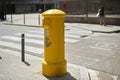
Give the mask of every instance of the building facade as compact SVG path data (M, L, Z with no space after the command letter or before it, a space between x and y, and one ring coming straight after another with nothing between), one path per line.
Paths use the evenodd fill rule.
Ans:
M12 13L32 13L36 12L34 13L41 11L43 11L54 8L60 9L66 11L67 13L76 14L82 14L87 12L90 13L96 13L97 9L101 6L99 5L103 5L104 6L106 11L109 13L111 13L120 14L120 0L0 0L0 6L4 4L3 3L2 1L5 1L4 6L5 4L4 8L7 14ZM3 8L2 6L1 8Z
M0 20L6 20L6 0L0 0Z

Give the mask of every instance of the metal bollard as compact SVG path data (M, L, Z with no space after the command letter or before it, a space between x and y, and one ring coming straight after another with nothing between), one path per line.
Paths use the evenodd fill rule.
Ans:
M24 15L24 21L23 19L25 25L25 13Z
M25 62L25 41L24 36L25 38L24 34L21 34L21 61L24 62Z
M38 25L40 25L40 13L38 16Z
M13 17L11 13L11 23L13 23Z

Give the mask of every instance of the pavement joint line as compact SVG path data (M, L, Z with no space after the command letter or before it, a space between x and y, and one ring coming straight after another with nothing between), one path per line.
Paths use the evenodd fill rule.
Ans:
M120 76L120 75L111 73L105 71L94 69L90 68L90 69L88 67L80 66L75 64L69 63L68 62L68 66L74 67L77 68L87 68L88 70L92 69L90 70L93 70L106 73L107 74L115 75Z
M90 68L92 70L93 70L105 73L107 74L120 76L119 74L116 74L108 72L103 70L92 68ZM88 67L85 68L88 68L89 69Z
M42 26L40 25L33 25L21 24L9 23L1 23L5 25L9 25L22 26L33 27L42 28Z

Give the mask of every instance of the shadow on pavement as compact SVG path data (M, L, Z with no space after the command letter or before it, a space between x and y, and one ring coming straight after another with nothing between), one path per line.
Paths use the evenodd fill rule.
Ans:
M106 25L103 27L113 27L113 25Z
M2 59L1 55L0 58L1 59Z
M24 63L28 66L30 66L30 64L28 62L24 61L22 62Z
M76 79L69 73L67 73L67 74L61 77L51 77L53 78L45 77L49 80L78 80Z

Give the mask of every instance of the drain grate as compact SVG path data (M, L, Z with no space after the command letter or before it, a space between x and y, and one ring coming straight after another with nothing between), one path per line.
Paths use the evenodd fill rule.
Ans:
M88 38L90 36L86 35L82 35L82 36L79 37L81 38Z

